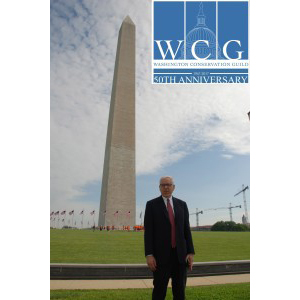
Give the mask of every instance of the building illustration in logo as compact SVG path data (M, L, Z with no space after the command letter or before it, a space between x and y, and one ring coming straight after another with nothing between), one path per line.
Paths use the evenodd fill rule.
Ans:
M184 45L180 48L181 54L181 59L196 59L192 52L200 59L205 59L203 58L212 59L220 59L222 58L221 54L221 50L216 40L216 35L212 30L208 28L205 21L206 17L203 10L203 4L204 3L200 2L198 15L197 16L197 23L195 27L191 30L190 30L186 36L186 56L184 56ZM196 42L200 40L202 42Z

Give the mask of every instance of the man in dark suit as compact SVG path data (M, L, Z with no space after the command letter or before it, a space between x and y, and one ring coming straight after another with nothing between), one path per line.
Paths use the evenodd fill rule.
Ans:
M161 177L159 187L161 196L147 202L146 206L144 222L145 234L144 232L145 254L148 266L153 273L154 280L153 281L154 287L152 295L152 300L161 300L165 299L169 278L172 277L172 285L173 299L180 300L185 300L185 291L187 272L187 264L192 271L194 253L195 255L189 222L189 214L187 206L185 202L172 196L175 186L171 176Z

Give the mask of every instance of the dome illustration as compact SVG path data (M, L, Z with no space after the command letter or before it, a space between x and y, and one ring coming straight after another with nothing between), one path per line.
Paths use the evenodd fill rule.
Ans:
M195 42L199 40L203 40L208 41L209 45L208 45L203 42L198 42L195 46L195 54L200 58L206 58L210 53L209 59L216 59L216 49L218 46L218 58L222 58L221 53L220 47L217 45L215 33L206 26L205 20L206 18L203 11L203 5L201 1L199 7L199 12L197 16L197 25L190 31L188 33L186 37L186 59L196 59L192 54L192 47ZM181 52L181 59L185 58L184 57L184 46L182 46L180 50Z

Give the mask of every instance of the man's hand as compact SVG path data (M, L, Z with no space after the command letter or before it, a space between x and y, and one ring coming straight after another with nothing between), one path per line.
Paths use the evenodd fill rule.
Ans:
M152 272L154 272L156 269L156 261L154 257L155 256L150 255L146 257L148 267L149 267Z
M186 262L187 261L189 266L189 270L192 271L193 264L194 260L194 254L188 254L186 258Z

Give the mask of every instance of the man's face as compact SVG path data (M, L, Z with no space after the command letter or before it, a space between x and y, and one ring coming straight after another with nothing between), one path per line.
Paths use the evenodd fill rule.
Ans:
M172 194L175 188L175 185L173 185L171 178L163 178L160 183L160 186L159 186L162 196L167 198L171 197Z

